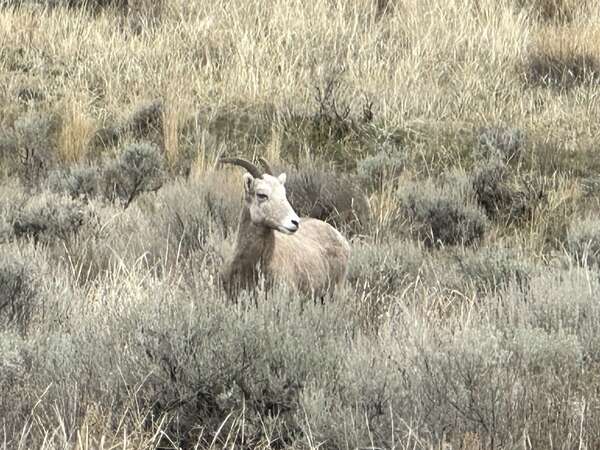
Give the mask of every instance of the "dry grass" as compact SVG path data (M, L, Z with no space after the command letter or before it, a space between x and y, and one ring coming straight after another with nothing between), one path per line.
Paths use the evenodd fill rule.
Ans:
M594 22L587 25L570 25L558 27L544 27L538 32L532 45L528 59L525 77L528 83L565 89L571 88L586 83L597 85L600 81L600 31Z
M465 10L459 2L426 5L414 0L379 15L373 3L317 2L309 7L301 3L264 5L247 2L211 2L200 5L177 2L164 5L159 25L137 35L118 25L118 13L109 9L93 18L80 11L57 9L44 15L24 10L3 10L0 20L4 34L4 64L11 70L3 75L12 86L27 82L43 86L51 109L59 108L53 100L77 93L89 94L95 103L89 119L103 124L107 118L122 118L125 110L159 96L165 98L167 153L175 155L182 144L174 130L191 115L189 105L211 114L225 108L275 106L278 114L289 110L301 113L314 111L313 86L320 85L339 68L344 68L342 78L345 88L337 102L349 104L359 116L363 95L368 95L375 105L375 122L386 127L416 127L428 134L450 124L509 123L542 130L552 127L557 117L551 111L561 100L533 91L522 91L520 78L513 69L536 47L536 29L525 18L500 3L489 0L479 2L478 12ZM585 55L591 43L576 23L557 37L542 38L541 56L565 58L573 48ZM566 115L581 116L590 105L584 101L560 106ZM544 109L530 125L528 111L542 102ZM262 151L270 144L267 140L257 144ZM598 15L597 7L588 22Z
M169 91L166 93L165 106L163 113L162 121L164 142L164 149L167 163L171 169L176 169L181 162L181 147L183 146L181 141L181 130L189 119L193 114L193 109L189 99L189 93L183 87L176 91ZM181 80L183 84L186 80Z
M520 238L524 240L522 245L534 254L544 254L550 248L560 248L566 238L568 228L574 217L578 217L586 208L579 184L563 176L557 176L553 179L547 180L547 185L542 188L545 194L545 200L539 203L533 213L531 221Z
M572 21L589 13L595 2L584 0L518 0L518 5L527 11L534 18L546 22L563 23Z
M85 102L72 99L65 99L63 123L59 133L58 144L58 152L59 158L62 163L69 164L80 162L86 158L91 140L96 130L96 124L89 114L89 102Z

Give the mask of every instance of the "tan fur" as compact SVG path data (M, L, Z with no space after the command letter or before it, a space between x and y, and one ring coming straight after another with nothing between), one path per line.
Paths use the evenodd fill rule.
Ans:
M286 198L284 189L285 175L276 178L266 174L259 179L246 174L244 178L246 191L244 206L241 213L235 250L231 260L222 273L224 287L230 296L234 296L242 289L255 287L261 273L270 283L284 283L291 288L320 297L330 294L345 280L350 254L350 245L344 237L330 225L320 220L309 218L302 218L296 233L286 234L276 229L281 224L285 224L288 217L297 217ZM256 199L256 192L269 193L269 199L261 202Z
M276 279L290 283L303 291L313 293L318 296L323 296L332 291L345 280L348 262L350 255L350 246L340 233L327 223L316 219L304 218L301 222L298 232L292 235L285 235L275 232L275 239L272 257L268 263L267 270Z

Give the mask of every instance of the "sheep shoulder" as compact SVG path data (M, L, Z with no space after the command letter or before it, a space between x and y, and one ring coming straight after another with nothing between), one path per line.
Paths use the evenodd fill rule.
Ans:
M350 253L350 246L346 239L332 226L318 219L302 218L299 230L291 235L276 233L271 257L268 263L268 271L277 279L281 279L296 286L301 289L323 294L343 282L346 275Z

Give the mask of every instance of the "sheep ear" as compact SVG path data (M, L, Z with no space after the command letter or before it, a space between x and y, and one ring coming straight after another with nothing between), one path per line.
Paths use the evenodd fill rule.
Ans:
M285 184L287 178L285 173L281 173L278 177L278 181L279 180L281 184Z
M244 173L243 177L244 181L244 188L247 194L251 194L254 192L254 188L255 178L249 173Z

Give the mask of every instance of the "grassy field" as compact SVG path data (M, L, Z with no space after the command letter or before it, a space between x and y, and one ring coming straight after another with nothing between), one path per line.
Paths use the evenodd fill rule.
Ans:
M600 447L600 217L600 5L592 0L376 0L44 1L0 1L0 449L218 449L222 448L309 449L591 449ZM352 242L352 256L347 284L333 300L322 305L280 286L244 293L235 304L225 299L217 275L233 249L242 196L242 169L217 165L221 156L265 157L288 175L288 194L298 212L331 220Z

